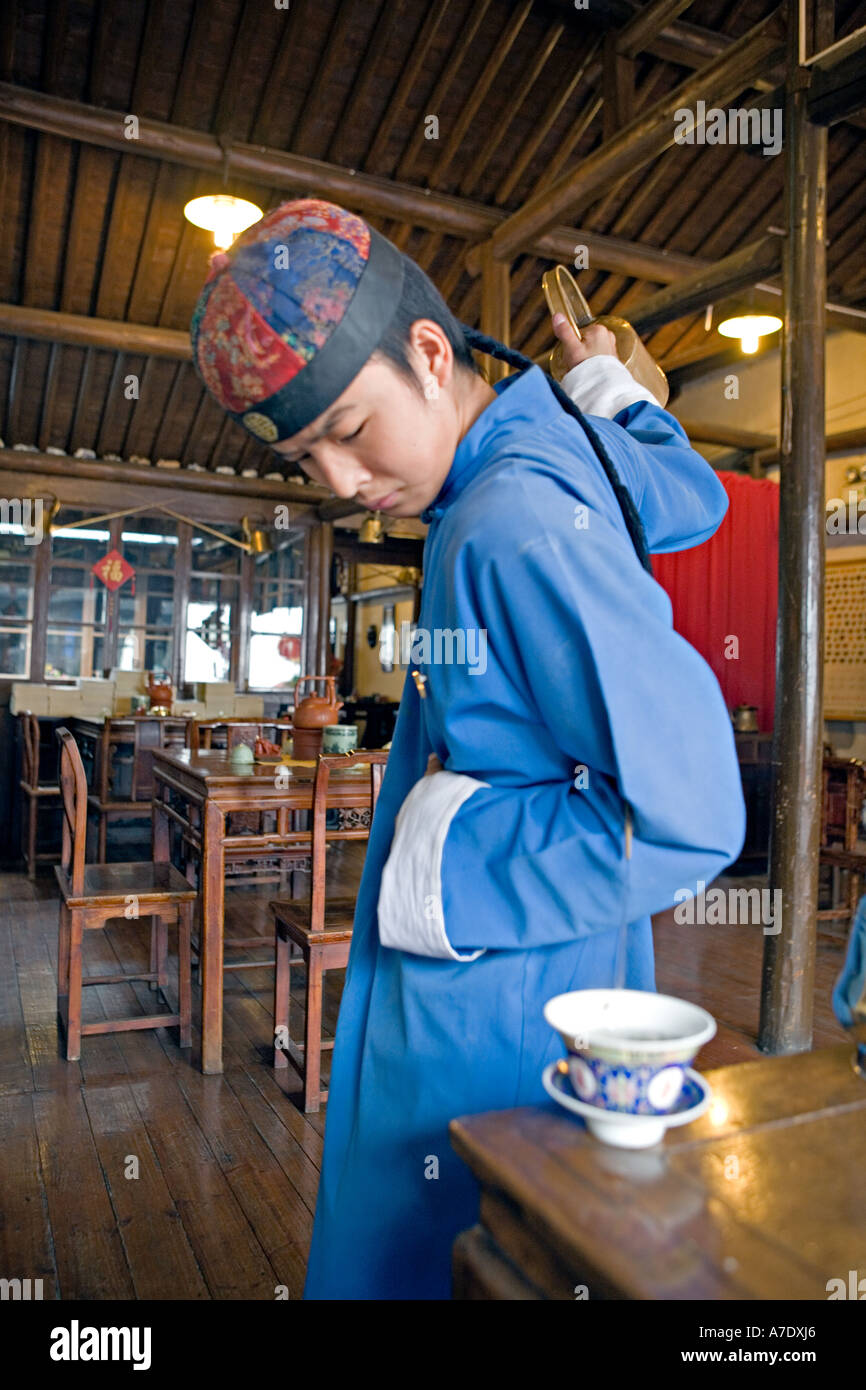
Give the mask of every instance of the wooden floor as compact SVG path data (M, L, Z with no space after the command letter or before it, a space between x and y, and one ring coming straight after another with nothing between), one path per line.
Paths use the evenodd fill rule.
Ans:
M297 1104L298 1083L291 1069L277 1081L270 1065L272 972L266 969L228 973L225 988L225 1073L206 1078L175 1045L175 1029L84 1038L80 1063L61 1060L55 1018L57 915L52 873L32 884L21 874L0 876L0 1277L42 1278L45 1299L274 1299L282 1287L292 1299L301 1295L321 1158L324 1115L304 1117ZM679 927L667 916L656 920L657 986L706 1005L719 1021L719 1034L698 1059L703 1067L759 1056L756 1045L762 935L759 927ZM86 968L91 973L148 968L144 924L125 923L88 935ZM815 1046L843 1040L828 999L844 953L844 936L819 942L815 1006ZM151 1010L153 997L145 984L86 989L88 1018ZM267 903L276 890L232 888L227 896L228 930L234 922L246 934L253 919L268 933ZM344 890L354 891L359 871L358 846L346 845L332 870ZM343 975L335 971L326 992L326 1023L333 1027ZM300 999L294 1017L300 1032Z

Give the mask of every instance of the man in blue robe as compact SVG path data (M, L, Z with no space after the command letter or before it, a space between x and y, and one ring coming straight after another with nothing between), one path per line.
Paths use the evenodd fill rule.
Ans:
M728 505L721 485L673 419L631 377L600 330L569 346L575 364L562 384L591 420L597 441L562 406L537 366L490 386L473 376L445 306L414 266L402 285L405 364L423 392L413 405L390 325L324 408L292 432L276 396L256 405L256 419L274 419L279 448L336 493L427 522L422 604L389 762L368 844L333 1055L324 1156L305 1294L311 1299L446 1299L450 1292L450 1250L457 1234L478 1220L476 1180L449 1147L448 1122L459 1115L546 1102L540 1076L562 1047L541 1013L548 998L568 990L613 985L621 936L625 987L655 989L650 914L672 905L676 891L710 881L737 856L744 836L744 809L731 723L715 678L702 658L672 629L670 601L641 564L599 448L630 492L652 552L673 551L700 543L716 530ZM626 807L635 828L631 856L625 854ZM397 446L387 421L408 421Z

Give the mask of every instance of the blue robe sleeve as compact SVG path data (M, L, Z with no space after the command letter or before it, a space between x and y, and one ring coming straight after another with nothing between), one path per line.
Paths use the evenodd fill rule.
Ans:
M592 425L614 454L620 477L631 493L644 525L649 548L652 553L667 553L695 546L710 538L721 523L728 508L727 494L715 471L691 446L679 422L658 405L639 402L619 412L613 420L591 419Z
M571 512L555 489L545 498L527 488L518 535L499 535L491 557L473 561L480 616L485 616L493 661L532 688L538 721L562 755L563 778L534 785L477 785L450 821L441 857L441 897L445 931L454 951L539 947L607 930L672 905L677 891L715 878L740 852L745 830L743 798L731 722L715 677L698 653L673 630L668 596L641 567L624 532L595 510L585 530L568 529ZM632 807L634 834L632 860L625 859L625 801ZM449 757L447 769L477 778L479 770Z
M710 465L692 448L680 423L659 405L616 358L602 355L588 359L568 372L561 385L591 420L592 425L601 437L641 515L651 553L667 553L699 544L714 534L728 509L727 492Z

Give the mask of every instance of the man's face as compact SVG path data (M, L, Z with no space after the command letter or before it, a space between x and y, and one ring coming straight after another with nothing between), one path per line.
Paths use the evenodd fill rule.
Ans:
M294 461L311 480L329 488L338 498L357 499L364 507L398 517L417 516L435 499L448 473L461 432L459 420L447 390L434 399L428 399L386 360L373 356L328 410L295 436L274 446L275 450Z

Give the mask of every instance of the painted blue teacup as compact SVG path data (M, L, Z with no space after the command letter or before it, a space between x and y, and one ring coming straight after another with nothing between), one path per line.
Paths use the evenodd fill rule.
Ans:
M700 1048L716 1034L716 1022L708 1012L690 1002L652 992L606 989L572 991L555 997L544 1006L545 1019L559 1034L568 1053L567 1063L570 1082L578 1100L602 1109L637 1115L658 1115L670 1112L679 1098L685 1078L685 1072Z

